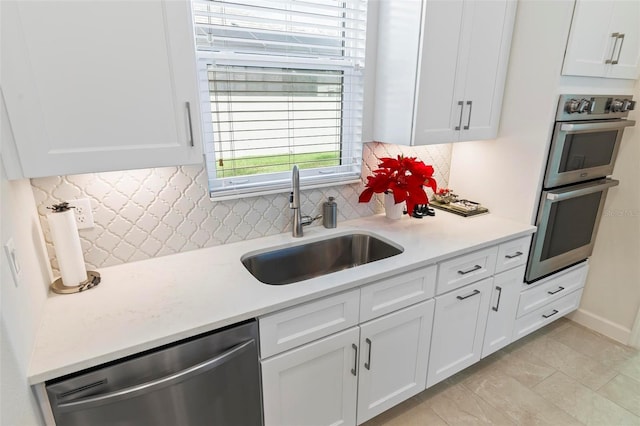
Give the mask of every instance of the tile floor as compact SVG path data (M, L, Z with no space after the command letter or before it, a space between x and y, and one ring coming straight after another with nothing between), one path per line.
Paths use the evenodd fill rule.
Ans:
M571 321L563 318L497 352L474 365L367 422L363 426L474 425L595 425L599 426L640 425L640 351L619 344Z

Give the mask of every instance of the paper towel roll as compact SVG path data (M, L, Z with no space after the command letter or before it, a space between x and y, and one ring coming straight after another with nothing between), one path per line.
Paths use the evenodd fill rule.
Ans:
M55 212L48 214L48 220L54 247L62 279L63 285L68 286L76 286L87 279L87 275L79 236L75 220L74 213L71 209L65 211Z

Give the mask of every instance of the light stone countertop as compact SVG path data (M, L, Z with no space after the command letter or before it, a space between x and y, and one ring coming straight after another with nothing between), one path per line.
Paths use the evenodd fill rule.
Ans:
M352 288L400 273L432 264L441 260L534 233L535 227L490 215L465 218L438 210L435 217L393 220L380 215L339 223L336 229L317 227L305 228L304 238L294 238L288 233L202 249L100 269L102 281L99 286L86 292L69 295L51 294L46 302L28 373L28 381L32 385L159 346L327 295ZM300 244L333 235L348 233L353 231L362 231L376 234L403 247L403 254L375 262L289 285L273 286L260 283L241 265L240 258L246 253L272 247Z

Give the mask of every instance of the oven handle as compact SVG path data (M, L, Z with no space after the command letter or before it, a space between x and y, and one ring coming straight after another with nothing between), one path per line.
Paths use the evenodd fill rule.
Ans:
M581 188L560 193L555 193L551 192L547 193L546 198L547 200L556 201L561 201L567 199L585 195L601 191L606 188L613 187L619 185L619 181L614 179L607 179L595 182L593 185Z
M569 123L563 123L561 126L561 131L582 131L599 130L614 129L618 129L630 126L633 126L637 123L633 120L622 120L615 122L610 121L601 123L577 123L573 124Z

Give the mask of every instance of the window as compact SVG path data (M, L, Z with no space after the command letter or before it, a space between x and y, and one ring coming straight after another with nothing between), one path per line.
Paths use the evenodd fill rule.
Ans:
M233 197L241 194L277 192L289 189L291 167L297 163L301 170L302 186L316 186L358 180L360 175L363 82L366 18L366 0L193 0L193 7L198 55L207 166L211 195L217 198Z

